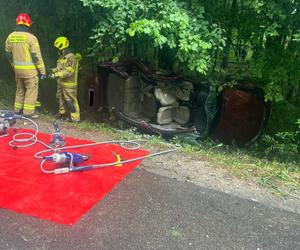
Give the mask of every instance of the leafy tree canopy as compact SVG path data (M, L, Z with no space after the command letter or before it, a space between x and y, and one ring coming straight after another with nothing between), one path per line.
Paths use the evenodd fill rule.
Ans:
M107 0L102 1L82 0L83 4L90 7L94 13L99 13L99 22L94 31L94 36L91 38L95 41L94 48L95 53L100 59L105 60L112 58L116 61L121 55L148 56L146 48L154 49L154 53L166 49L172 50L178 62L184 65L190 70L199 72L205 75L212 63L211 56L214 51L221 50L225 44L225 39L222 34L223 32L220 26L207 20L204 15L204 9L201 5L197 5L195 9L190 9L188 4L184 1L168 0Z
M217 82L229 83L231 80L250 79L260 84L266 91L268 100L275 101L287 100L296 104L300 102L300 49L300 0L134 0L70 0L60 1L20 0L0 1L0 19L3 24L0 28L0 41L3 46L7 34L13 29L16 15L22 12L28 12L34 21L33 30L39 38L44 55L53 55L55 51L52 45L55 38L61 35L66 35L71 39L73 48L87 54L92 54L97 60L104 61L110 60L115 61L127 56L136 56L168 70L183 72L188 75L207 76ZM230 76L230 81L223 76Z
M300 78L299 55L300 27L299 0L213 0L143 0L81 0L84 6L88 6L98 21L92 37L94 54L101 60L111 60L116 61L122 56L132 55L141 57L146 60L157 59L159 64L172 65L173 69L197 72L203 75L207 74L216 75L216 71L234 75L234 79L253 79L261 83L267 92L266 99L274 101L279 101L289 98L298 100Z

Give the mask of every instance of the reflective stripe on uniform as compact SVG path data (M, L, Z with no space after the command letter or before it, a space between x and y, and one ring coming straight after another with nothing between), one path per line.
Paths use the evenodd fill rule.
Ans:
M24 104L24 110L32 111L35 110L35 105L28 104Z
M16 61L14 61L15 66L16 65L21 65L19 66L25 65L26 66L30 65L34 65L34 63L30 61L30 62Z
M72 67L68 66L67 68L66 66L66 70L72 73L76 72L74 71L76 70Z
M61 87L70 87L70 88L78 86L77 85L77 83L75 82L61 82L59 83L63 86Z
M8 42L13 43L23 43L27 41L25 40L27 40L25 35L11 35L10 37L9 35Z
M29 66L23 65L14 65L14 68L17 69L23 69L28 70L26 69L30 70L35 69L37 68L33 65L27 65Z
M36 69L36 67L33 62L24 62L14 61L14 68L17 69Z
M19 109L23 108L23 104L21 103L15 102L14 107L17 109Z
M74 112L76 113L71 113L71 119L74 121L80 121L80 113Z

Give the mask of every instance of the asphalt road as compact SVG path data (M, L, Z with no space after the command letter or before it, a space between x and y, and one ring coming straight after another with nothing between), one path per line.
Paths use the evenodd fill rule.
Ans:
M0 249L137 249L267 249L300 249L300 215L273 208L248 200L165 177L159 176L137 168L103 200L92 209L74 226L66 226L18 214L4 209L0 209Z

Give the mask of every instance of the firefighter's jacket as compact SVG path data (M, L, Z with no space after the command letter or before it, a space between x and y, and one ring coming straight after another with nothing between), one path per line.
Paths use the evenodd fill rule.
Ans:
M66 52L65 54L60 56L57 61L57 66L54 70L53 68L52 70L59 83L61 87L68 88L76 88L78 83L78 73L79 63L75 55L71 52Z
M44 63L41 55L39 43L37 38L32 34L26 31L20 29L13 32L7 37L6 44L6 52L11 64L14 69L16 78L32 78L37 76L39 71L40 74L46 74Z

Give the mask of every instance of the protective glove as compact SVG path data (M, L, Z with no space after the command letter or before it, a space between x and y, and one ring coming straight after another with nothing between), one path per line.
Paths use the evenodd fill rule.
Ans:
M41 81L42 80L46 79L46 74L41 74L40 77Z
M50 74L47 76L51 79L55 79L56 77L54 73Z

